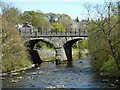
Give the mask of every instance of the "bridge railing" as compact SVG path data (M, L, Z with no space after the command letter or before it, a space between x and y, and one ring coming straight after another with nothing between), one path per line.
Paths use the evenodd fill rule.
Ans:
M52 36L53 38L55 36L60 37L58 36L62 36L66 37L64 36L69 37L71 36L72 37L76 36L74 37L79 36L87 36L87 30L83 29L85 30L76 29L74 30L70 30L66 29L68 30L62 31L48 30L43 31L39 32L28 32L24 31L20 33L21 36L26 37L42 37L46 36L46 37L50 36L48 37Z

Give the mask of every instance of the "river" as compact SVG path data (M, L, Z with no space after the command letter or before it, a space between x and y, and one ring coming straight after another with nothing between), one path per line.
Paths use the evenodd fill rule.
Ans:
M74 60L72 64L67 64L66 62L62 64L56 65L55 63L51 62L43 62L39 67L30 69L25 71L20 71L22 72L11 74L13 75L8 75L3 77L2 86L4 88L75 88L73 89L78 88L111 88L112 82L110 81L104 80L104 82L101 80L105 79L101 77L93 72L93 70L88 59L86 58L87 59L79 60Z

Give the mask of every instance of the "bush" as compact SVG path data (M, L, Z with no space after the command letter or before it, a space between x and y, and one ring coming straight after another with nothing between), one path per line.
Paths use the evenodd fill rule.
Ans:
M52 30L59 31L65 31L65 29L61 23L56 22L52 24Z
M108 61L104 62L100 70L101 70L101 72L105 73L111 76L117 76L118 74L118 68L116 63L114 59L112 58L111 57Z
M17 70L28 66L32 64L28 56L27 51L23 43L23 39L22 41L21 38L19 36L18 32L14 26L8 22L4 20L2 22L2 55L3 53L2 60L2 72L8 72L13 70Z

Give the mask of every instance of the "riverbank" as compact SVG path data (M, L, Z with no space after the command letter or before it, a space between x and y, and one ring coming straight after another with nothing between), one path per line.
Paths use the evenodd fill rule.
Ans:
M31 64L33 65L27 67L16 70L15 70L8 72L5 73L1 73L0 76L6 76L4 75L14 74L14 75L19 73L19 72L27 70L35 67L35 64Z

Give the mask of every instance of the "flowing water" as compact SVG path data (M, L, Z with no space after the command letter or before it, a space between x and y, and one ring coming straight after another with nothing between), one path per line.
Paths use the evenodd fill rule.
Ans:
M92 67L91 67L88 59L84 59L82 60L76 60L71 64L67 64L66 62L62 64L56 65L55 63L51 62L43 62L39 67L30 69L28 70L17 73L10 75L5 76L3 77L2 86L4 88L75 88L73 89L78 88L111 88L110 84L113 82L107 81L103 82L101 77L95 74L94 73Z

